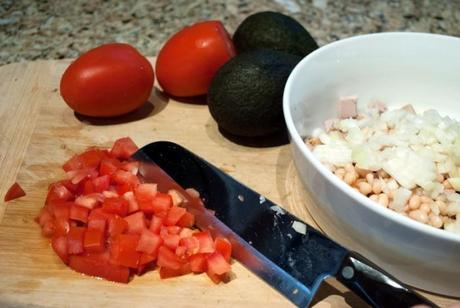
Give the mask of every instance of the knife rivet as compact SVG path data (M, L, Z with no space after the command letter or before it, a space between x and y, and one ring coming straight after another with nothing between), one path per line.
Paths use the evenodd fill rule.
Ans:
M354 270L353 268L349 266L345 266L342 270L342 275L345 279L349 279L353 278L354 274Z

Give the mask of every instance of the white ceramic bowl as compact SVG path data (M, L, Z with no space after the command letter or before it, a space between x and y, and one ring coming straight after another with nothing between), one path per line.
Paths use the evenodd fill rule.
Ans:
M420 112L427 109L435 109L443 115L448 115L460 121L460 39L446 36L417 33L383 33L358 36L335 42L320 48L303 59L292 72L286 84L283 100L285 118L290 135L294 160L304 185L314 202L310 203L309 210L320 227L330 236L345 246L362 254L405 283L433 292L453 296L460 296L460 235L433 228L414 221L385 208L378 206L337 178L316 159L304 143L303 138L311 133L314 129L323 125L324 120L337 117L337 102L341 96L357 95L359 105L376 99L386 103L390 109L410 103Z

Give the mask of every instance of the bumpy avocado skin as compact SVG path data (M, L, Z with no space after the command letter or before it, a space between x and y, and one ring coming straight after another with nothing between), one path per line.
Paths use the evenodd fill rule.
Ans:
M242 22L234 33L233 40L237 53L241 53L247 51L262 48L272 49L297 55L303 57L307 55L319 47L317 43L306 29L294 19L288 16L275 12L267 11L254 14L249 16Z
M282 99L284 87L290 73L302 57L267 49L260 49L238 55L225 64L217 73L213 79L208 92L208 105L211 114L221 129L233 135L244 137L251 137L266 136L277 132L285 128L282 107Z

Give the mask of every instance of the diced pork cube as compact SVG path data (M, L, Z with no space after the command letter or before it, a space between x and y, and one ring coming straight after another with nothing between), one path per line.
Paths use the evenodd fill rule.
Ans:
M350 118L355 118L357 115L357 97L355 96L350 96L346 97L341 97L339 101L339 118L343 119Z

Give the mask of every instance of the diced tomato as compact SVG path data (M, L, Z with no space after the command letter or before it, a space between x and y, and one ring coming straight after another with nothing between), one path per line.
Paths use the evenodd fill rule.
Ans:
M156 255L157 251L159 247L162 243L163 242L160 236L145 228L142 232L138 245L136 249L137 251L145 253L152 255Z
M99 169L99 174L102 176L106 175L111 176L117 170L121 167L121 163L118 159L114 158L106 158L102 160Z
M133 192L132 191L128 191L123 194L123 198L128 201L128 213L132 213L138 211L139 209L139 207L138 202L137 202Z
M67 237L65 236L54 236L51 241L51 245L56 254L57 254L62 261L66 264L68 263L68 247L67 249L68 244Z
M138 161L129 161L131 162L126 162L121 165L120 168L123 170L128 171L135 175L137 175L139 169L139 165L140 165Z
M215 251L215 247L214 242L209 231L205 229L205 231L198 232L192 235L199 241L199 252L202 253L212 253Z
M175 250L176 255L182 259L186 256L187 247L178 245Z
M128 216L124 217L125 221L128 223L128 227L127 231L128 233L137 234L141 234L142 232L146 227L145 217L143 212L137 212Z
M63 165L63 169L67 172L72 170L76 170L86 168L97 168L99 165L102 159L108 155L107 151L94 148L91 148L80 154L74 156L68 161Z
M54 201L67 201L72 199L74 195L73 194L66 186L59 182L52 184L49 188L48 194L46 200L46 204L47 204Z
M82 207L72 202L72 203L70 206L70 219L82 222L83 223L87 223L89 210L88 208Z
M115 197L117 198L106 198L103 203L102 208L105 212L113 214L116 214L122 217L126 216L128 212L128 203L124 198L120 197Z
M216 237L216 239L214 240L216 252L220 253L224 258L227 262L229 262L231 257L232 250L232 246L230 242L227 238L221 237Z
M123 187L123 190L116 190L121 194L122 194L133 189L135 187L140 184L139 178L135 175L127 171L122 170L118 169L112 176L112 181L116 183L119 187Z
M85 233L84 236L84 240L83 244L85 252L92 252L90 253L98 252L102 252L106 249L104 244L105 240L104 232L102 230L95 228L88 228Z
M72 194L74 194L76 193L78 188L78 184L74 184L69 180L71 179L67 179L59 181L59 183L66 187Z
M139 264L141 253L136 250L139 242L140 236L136 234L120 234L115 240L112 244L111 249L111 258L113 262L119 265L126 266L132 268L137 268Z
M92 168L84 168L86 169L82 169L72 170L67 172L67 177L70 179L71 183L76 184L81 183L83 180L97 177L98 173L96 169Z
M144 265L156 260L157 255L152 255L144 253L142 253L140 258L139 261L139 265Z
M152 219L151 220L149 229L153 232L157 234L159 234L162 226L163 224L163 219L154 215L152 215Z
M88 195L82 195L78 197L75 199L75 203L80 206L85 207L89 209L92 209L99 205L100 200L96 194L90 194Z
M92 183L94 192L102 193L102 192L107 190L109 188L110 184L110 179L109 175L103 175L92 179Z
M117 140L115 142L110 152L114 157L121 159L127 159L131 157L131 155L135 153L138 149L137 145L134 143L132 139L128 137L124 137Z
M164 221L164 224L168 226L173 226L177 224L177 223L182 217L186 212L186 209L181 207L176 206L172 206L169 210L167 215Z
M42 228L43 226L43 225L49 221L52 221L53 219L53 218L50 212L46 208L42 208L40 211L39 215L38 215L35 220Z
M209 278L210 278L213 283L218 284L223 280L221 276L209 271L208 269L206 272L206 273Z
M178 269L173 269L166 267L161 267L159 271L160 277L161 279L165 279L169 278L176 277L188 274L192 272L190 268L190 264L186 263L185 263Z
M179 206L183 201L184 203L185 197L183 195L176 190L174 189L172 189L168 191L168 194L171 196L172 200L174 206Z
M108 230L108 232L109 236L113 238L125 232L128 228L128 224L126 220L121 217L117 215L115 215L109 219Z
M164 245L170 249L175 251L175 250L178 246L179 245L180 237L178 234L165 234L160 237L163 239L164 243Z
M98 208L91 211L88 217L88 228L95 228L105 232L106 227L108 219L111 217L111 214L106 213L101 209L103 208Z
M179 245L186 247L187 251L185 252L189 255L197 254L200 250L200 243L198 239L195 237L191 236L189 237L180 239Z
M182 228L177 226L163 226L162 228L165 230L167 234L172 234L177 235L181 232Z
M54 235L56 227L55 226L54 222L51 219L50 221L46 221L42 226L42 232L43 236L48 237L50 237ZM62 235L62 232L61 233Z
M157 263L158 266L176 270L180 269L183 264L183 263L177 255L172 251L166 247L164 246L160 246L158 254Z
M230 265L225 259L219 252L214 252L206 257L207 259L207 267L209 272L217 275L221 275L229 272L230 270Z
M197 273L201 273L207 271L207 264L206 255L204 254L198 253L192 255L188 258L189 262L190 263L192 272Z
M157 186L156 184L144 183L146 184L141 184L136 187L134 192L135 198L140 209L145 212L148 213L153 213L153 209L152 202L153 199L157 193Z
M18 183L14 183L8 190L4 198L4 201L7 202L21 197L26 195L25 191L22 188Z
M157 215L159 215L162 213L167 213L170 208L171 208L172 204L172 200L171 196L165 193L158 192L153 199L151 204L151 208L145 209L150 212L151 211ZM143 210L141 205L140 204L141 210Z
M84 250L83 239L84 241L84 236L86 229L85 227L70 227L69 231L67 235L67 250L68 254L79 254L83 252Z
M179 235L181 239L184 238L191 237L195 232L195 231L189 228L180 228L180 230Z
M81 182L83 185L83 189L82 193L85 195L91 194L95 192L94 186L92 180L93 179L86 179Z
M189 228L193 226L195 223L195 217L192 213L188 212L186 212L180 219L177 223L177 225L181 227L185 227Z
M129 282L129 275L130 273L129 268L108 263L107 261L101 260L90 255L73 255L70 256L69 267L78 272L91 276L101 277L110 281L125 283Z

